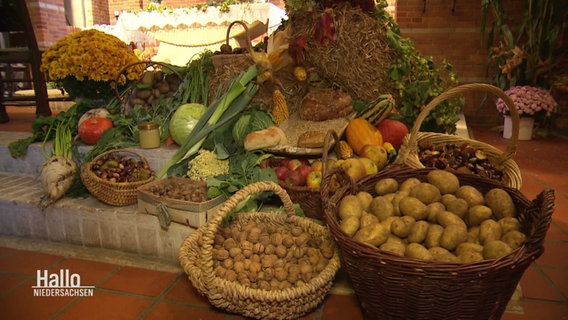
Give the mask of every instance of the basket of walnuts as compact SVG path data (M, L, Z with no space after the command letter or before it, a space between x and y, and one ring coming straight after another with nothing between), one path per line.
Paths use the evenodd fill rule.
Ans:
M216 307L251 318L296 319L316 308L321 303L332 286L334 277L340 266L339 253L326 226L311 219L295 215L293 204L285 190L274 182L258 182L249 185L232 195L222 206L212 220L188 236L180 248L178 257L181 265L194 287ZM285 212L241 212L232 216L233 210L247 197L262 192L274 192L282 201Z

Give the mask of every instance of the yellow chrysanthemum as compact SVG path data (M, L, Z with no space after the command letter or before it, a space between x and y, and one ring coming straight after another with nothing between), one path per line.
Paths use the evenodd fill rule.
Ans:
M61 39L51 46L42 56L41 71L45 73L47 80L58 82L71 94L75 91L73 95L79 96L81 92L92 94L108 94L113 87L126 85L127 80L138 79L144 70L143 66L128 68L125 76L118 74L128 65L140 61L128 45L116 37L94 29L90 29L73 33ZM72 85L74 89L69 90ZM113 82L117 83L111 86Z

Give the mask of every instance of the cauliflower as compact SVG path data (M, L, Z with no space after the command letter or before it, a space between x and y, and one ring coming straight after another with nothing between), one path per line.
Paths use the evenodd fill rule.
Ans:
M209 150L201 149L197 155L188 164L189 170L187 171L187 175L190 179L199 180L204 180L208 177L212 176L212 177L228 173L229 171L229 160L224 160L218 159L215 153Z

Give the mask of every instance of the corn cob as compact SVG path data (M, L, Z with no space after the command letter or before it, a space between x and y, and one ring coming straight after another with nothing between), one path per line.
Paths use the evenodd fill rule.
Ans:
M274 119L274 120L277 125L289 118L289 111L287 103L284 96L280 90L276 89L273 93L273 107L271 113Z
M341 159L346 159L351 158L354 156L354 152L352 147L344 140L340 140L337 149L337 156Z
M395 101L390 94L383 94L375 100L369 104L370 105L358 113L358 117L368 120L371 124L375 125L386 119L393 109L395 105Z
M307 72L305 68L301 66L297 66L293 69L293 73L296 79L301 82L306 81L307 77Z

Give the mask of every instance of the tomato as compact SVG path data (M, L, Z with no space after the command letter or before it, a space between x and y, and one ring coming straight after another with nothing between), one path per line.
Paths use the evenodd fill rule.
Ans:
M90 118L84 121L79 125L78 132L80 138L85 144L92 145L96 144L103 132L113 127L113 123L110 119L101 117L93 117L95 118Z

